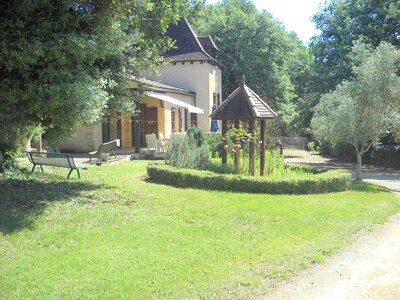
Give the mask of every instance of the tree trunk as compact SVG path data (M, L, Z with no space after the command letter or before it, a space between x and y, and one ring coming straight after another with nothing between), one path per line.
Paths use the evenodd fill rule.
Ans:
M362 158L363 154L362 152L357 152L357 156L356 173L356 180L362 180L361 175Z

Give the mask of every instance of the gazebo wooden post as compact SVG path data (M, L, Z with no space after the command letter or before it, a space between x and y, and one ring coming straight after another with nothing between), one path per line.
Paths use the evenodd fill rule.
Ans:
M249 127L248 131L251 136L250 135L249 146L249 172L251 176L253 176L255 175L254 164L255 164L254 159L255 150L254 131L254 120L249 120Z
M266 144L265 146L266 138L266 121L264 120L260 120L260 138L261 142L260 149L260 176L264 176L265 174L265 154Z
M227 145L227 141L226 136L228 130L227 121L228 120L222 120L222 155L222 164L227 165L227 149L225 149L225 145Z
M236 173L238 174L240 169L240 149L239 147L234 149L235 150L234 159L234 168ZM236 119L234 123L235 129L239 130L240 125L240 121ZM240 144L236 139L234 142L234 145L239 144L240 146Z

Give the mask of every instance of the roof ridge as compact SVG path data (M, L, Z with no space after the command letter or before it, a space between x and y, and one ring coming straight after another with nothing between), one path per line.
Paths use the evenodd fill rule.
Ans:
M255 109L255 104L253 100L250 96L254 96L254 92L245 84L244 83L243 88L244 90L247 95L247 97L251 103L250 108L252 110L253 114L254 117L255 115L256 117L257 113ZM248 95L251 93L253 95Z
M257 94L252 90L248 87L246 86L251 92L256 99L258 100L264 105L276 116L277 116L276 112L273 110L271 108L265 101L260 98L258 94Z

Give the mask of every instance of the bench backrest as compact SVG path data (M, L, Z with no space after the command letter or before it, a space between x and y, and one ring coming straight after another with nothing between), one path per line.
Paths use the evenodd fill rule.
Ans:
M97 152L100 153L105 152L109 152L116 149L117 147L117 140L115 140L113 141L107 142L100 145L99 148Z
M70 154L53 152L44 152L30 151L26 151L26 153L31 163L38 165L43 165L56 166L75 169L76 167L73 158Z

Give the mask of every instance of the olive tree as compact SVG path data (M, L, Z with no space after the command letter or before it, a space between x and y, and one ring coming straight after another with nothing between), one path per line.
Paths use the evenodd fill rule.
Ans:
M322 96L320 103L316 106L314 116L311 123L314 134L320 139L328 140L334 143L343 142L351 144L355 150L357 159L356 176L357 181L361 179L361 173L362 157L379 138L388 133L397 130L400 126L400 79L398 72L400 65L400 50L386 42L381 43L376 49L358 42L353 47L351 55L353 76L351 80L347 80L338 85L335 90Z

